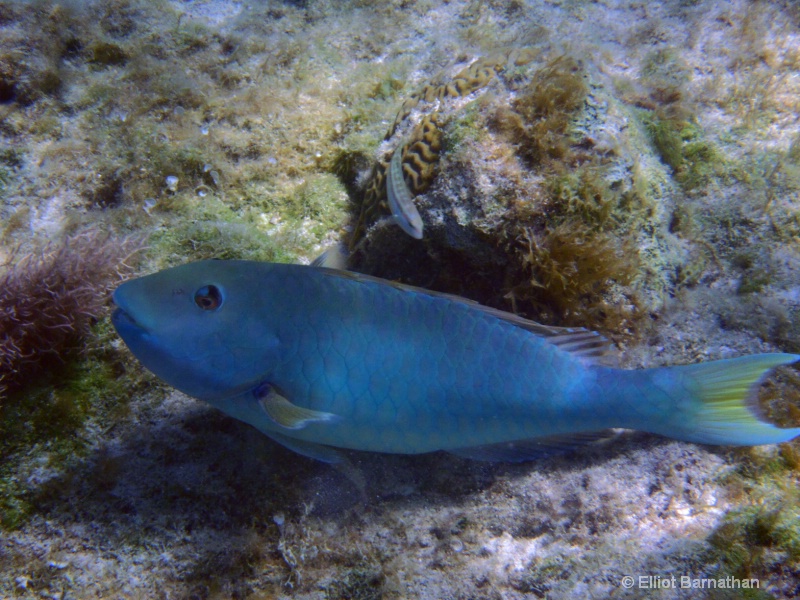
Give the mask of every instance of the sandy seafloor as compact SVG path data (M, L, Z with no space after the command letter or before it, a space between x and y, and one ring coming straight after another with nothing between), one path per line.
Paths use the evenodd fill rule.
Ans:
M225 211L244 211L249 198L266 195L257 233L285 245L288 257L306 262L344 231L314 232L315 213L305 216L300 232L282 230L281 199L303 182L331 172L327 158L350 132L379 140L404 99L442 68L486 54L492 45L542 43L581 59L615 96L637 95L643 59L664 48L684 66L680 87L699 128L738 176L715 173L687 191L664 168L666 213L683 205L690 214L726 216L700 222L679 248L706 248L708 258L688 286L672 281L650 307L653 322L642 335L619 337L626 367L641 367L699 361L765 351L797 351L800 332L800 249L798 245L800 94L800 11L793 2L577 0L335 2L109 1L0 3L3 75L17 86L0 103L0 143L23 157L7 168L0 203L4 225L0 258L98 220L124 232L162 230L175 198L194 198L197 216L185 211L177 219L214 221ZM73 459L53 461L46 441L7 457L15 479L38 494L34 510L0 534L0 598L412 598L509 599L536 598L793 598L800 595L797 471L795 450L713 448L632 432L607 445L578 454L519 465L477 463L442 454L415 457L351 454L366 483L363 494L340 472L279 447L250 428L139 373L146 383L132 390L113 420L92 415L74 435L83 442ZM172 191L142 141L127 143L127 156L101 128L134 119L159 148L199 146L227 182L226 194L205 174L184 175L176 165L180 185ZM31 30L49 19L56 39L61 25L79 39L55 58L21 50ZM755 577L759 591L673 589L671 577ZM33 85L49 59L61 78L56 86ZM195 258L194 245L175 243L166 263ZM123 49L125 58L88 50L98 39ZM111 193L97 182L110 173L123 173ZM180 100L137 104L136 93ZM667 585L638 585L639 575L666 579ZM746 262L728 248L732 243L753 253ZM160 82L148 80L148 65L158 65ZM156 59L138 62L134 53L147 51ZM757 277L759 284L744 294L743 284ZM631 590L622 585L626 575L638 581ZM217 135L215 150L202 146Z

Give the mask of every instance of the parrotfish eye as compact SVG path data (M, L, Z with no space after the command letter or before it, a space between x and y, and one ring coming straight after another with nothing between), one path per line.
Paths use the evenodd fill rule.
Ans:
M203 310L215 310L221 307L223 299L222 293L219 288L213 285L206 285L197 290L194 296L195 303Z

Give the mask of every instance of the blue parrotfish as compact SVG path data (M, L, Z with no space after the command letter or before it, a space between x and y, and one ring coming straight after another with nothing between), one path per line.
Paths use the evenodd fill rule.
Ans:
M397 284L368 276L322 267L242 261L207 260L182 265L123 283L114 293L114 325L125 343L146 368L180 391L207 402L299 453L337 463L340 449L410 454L444 450L469 458L520 461L571 448L600 438L611 428L627 428L703 444L752 445L782 443L800 435L800 428L779 428L758 416L757 386L772 368L800 361L800 354L768 353L691 365L629 370L603 364L607 341L586 329L548 327L463 299Z

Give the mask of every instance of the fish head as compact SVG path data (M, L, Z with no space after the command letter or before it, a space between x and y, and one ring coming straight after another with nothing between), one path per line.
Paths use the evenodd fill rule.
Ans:
M212 403L241 394L262 382L277 358L278 338L264 309L262 286L255 284L248 271L249 262L206 260L179 266L125 282L114 291L113 298L117 308L113 314L112 321L118 333L132 352L143 365L166 382L187 394Z

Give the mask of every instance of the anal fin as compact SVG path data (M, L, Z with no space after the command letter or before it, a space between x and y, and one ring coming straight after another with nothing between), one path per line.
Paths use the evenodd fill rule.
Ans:
M253 389L253 394L261 407L271 420L281 427L291 430L301 429L311 423L334 421L340 419L336 414L308 409L296 405L283 396L271 385L266 382Z
M264 433L278 443L291 450L304 456L330 464L339 464L347 461L341 452L331 447L311 442L295 439L288 436L271 431Z
M575 433L540 437L524 440L448 450L451 453L460 457L476 460L495 462L525 462L568 453L588 445L612 438L616 435L615 430L607 429L599 431Z
M330 464L347 478L357 489L361 495L365 498L366 481L362 472L350 462L344 454L332 447L296 439L274 432L263 432L276 442L293 451L304 456Z

